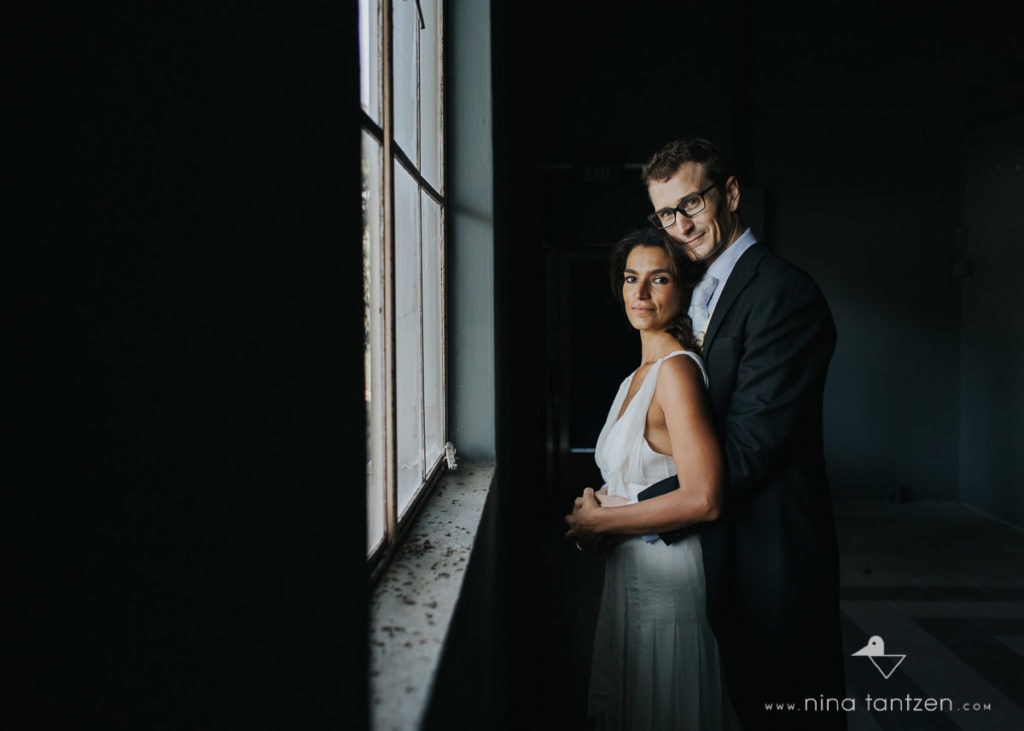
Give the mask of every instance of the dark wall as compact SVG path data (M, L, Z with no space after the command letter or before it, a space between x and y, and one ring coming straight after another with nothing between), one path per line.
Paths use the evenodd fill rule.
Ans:
M0 724L4 729L358 728L366 722L366 622L362 404L361 305L356 7L156 3L55 7L29 2L4 4L4 111L8 156L3 167L4 380L3 435L3 697Z
M960 392L961 423L960 438L960 496L963 501L1021 527L1024 523L1024 457L1019 447L1024 439L1024 291L1020 286L1020 273L1024 268L1024 230L1019 213L1024 196L1024 116L1016 116L973 133L967 139L967 175L965 195L965 223L961 264L966 282L962 292L963 336L960 351L962 386Z
M826 390L826 442L829 471L836 498L884 498L898 488L914 499L956 499L958 402L949 396L959 387L959 280L952 268L960 220L961 155L959 138L946 125L937 125L908 110L876 117L848 116L825 121L799 114L760 122L756 136L759 151L751 174L764 181L770 241L779 252L813 273L831 304L839 336Z

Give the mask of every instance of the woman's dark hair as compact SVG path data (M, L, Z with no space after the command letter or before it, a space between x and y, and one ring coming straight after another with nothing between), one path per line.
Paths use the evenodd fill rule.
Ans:
M613 248L609 260L609 270L611 289L617 301L623 302L622 285L626 262L631 251L638 246L659 248L667 253L670 264L669 269L678 284L686 291L690 291L700 281L706 267L703 263L693 261L685 254L677 243L661 230L651 227L646 227L629 233L618 241ZM699 351L699 346L692 332L692 322L685 306L677 317L665 330L678 340L686 349ZM684 304L688 301L684 295Z

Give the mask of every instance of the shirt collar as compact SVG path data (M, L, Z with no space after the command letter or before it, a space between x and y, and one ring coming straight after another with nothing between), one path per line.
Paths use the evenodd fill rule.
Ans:
M710 264L707 270L707 274L716 277L719 282L719 291L722 284L727 280L736 263L742 255L748 249L758 241L749 227L747 229Z

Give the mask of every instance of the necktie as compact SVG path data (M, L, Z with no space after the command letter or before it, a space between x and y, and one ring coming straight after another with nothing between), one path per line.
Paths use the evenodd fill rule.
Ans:
M694 289L688 313L692 319L694 333L699 343L703 342L704 334L706 330L709 317L708 305L712 295L718 283L717 278L706 274Z

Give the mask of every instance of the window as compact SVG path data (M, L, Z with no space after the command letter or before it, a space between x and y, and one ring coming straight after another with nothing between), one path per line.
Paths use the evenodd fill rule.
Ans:
M442 25L441 0L360 0L360 31L364 229L365 357L368 455L367 470L368 555L377 564L395 542L406 519L411 517L419 500L446 464L445 273L445 245L446 207L443 164Z

